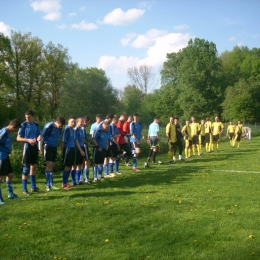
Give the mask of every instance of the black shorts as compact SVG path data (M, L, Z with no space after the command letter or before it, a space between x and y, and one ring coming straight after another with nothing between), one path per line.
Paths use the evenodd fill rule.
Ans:
M57 147L55 147L49 146L45 144L44 147L44 161L48 161L55 162L57 157Z
M106 153L107 150L98 151L99 150L95 147L93 155L94 164L101 164L103 165Z
M205 142L205 136L202 136L201 134L200 139L200 145L204 146Z
M177 142L168 142L168 147L170 151L175 151L175 150L177 146Z
M156 147L158 143L158 139L157 136L151 136L150 139L150 146L152 147Z
M75 149L74 147L72 148L64 148L63 159L63 165L69 167L73 166L75 163Z
M9 156L8 157L4 159L0 159L0 174L1 176L5 176L11 173L13 173L13 168L11 164Z
M83 162L84 158L81 154L79 150L76 148L74 149L76 149L75 160L75 164L77 165L81 165ZM81 148L84 152L84 147L82 147Z
M29 165L33 165L37 164L38 160L38 146L36 145L32 145L25 143L27 144L24 144L23 152L22 163L25 164Z
M122 152L122 150L126 152L127 156L131 156L132 155L131 150L128 144L126 143L122 144L118 144L120 145L120 149L119 154L123 153Z
M120 151L119 152L118 147L114 142L110 147L110 157L113 158L117 158L117 154L118 155Z
M135 149L138 148L140 148L140 144L139 144L136 142L130 142L131 147L132 151L132 155L133 154L135 153Z
M213 135L212 138L213 142L219 142L219 134L215 135Z
M211 139L210 141L210 133L205 133L205 143L210 143Z
M229 133L229 139L232 140L233 140L234 136L234 133Z
M241 141L241 136L243 135L239 133L240 134L237 134L236 142L237 141Z
M198 136L196 135L197 136L193 136L192 139L192 145L197 145L199 143L198 140Z

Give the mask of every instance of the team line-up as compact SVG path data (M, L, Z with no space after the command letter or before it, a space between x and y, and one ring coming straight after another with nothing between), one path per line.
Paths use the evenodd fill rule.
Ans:
M91 184L89 176L90 168L90 152L89 150L91 146L86 129L90 124L90 118L87 116L75 118L73 116L69 118L66 127L64 117L57 117L56 121L47 122L41 132L37 122L34 121L34 112L28 109L25 113L25 121L22 123L16 119L10 121L9 125L0 130L0 182L4 181L1 177L6 176L5 180L9 199L22 199L13 192L12 180L13 178L13 168L9 156L11 153L11 132L17 132L17 142L24 142L22 160L23 165L22 172L22 191L24 195L30 196L27 186L28 175L30 179L31 192L39 192L40 190L36 185L36 169L40 150L44 161L46 162L45 174L46 180L46 191L55 190L60 190L54 184L53 172L54 166L57 156L57 151L60 135L61 137L61 154L63 159L62 188L65 190L70 189L69 178L71 175L71 181L73 186L83 183ZM134 115L127 116L121 113L120 117L108 113L103 121L101 113L96 116L96 122L91 125L90 130L91 141L93 145L93 181L96 182L102 178L112 178L122 173L119 170L119 160L124 159L126 167L132 165L128 162L131 156L133 160L132 167L132 171L140 171L137 167L138 161L138 156L141 152L140 145L141 140L145 140L142 130L142 126L139 121L139 116L136 112ZM166 133L168 144L168 164L174 163L177 160L175 155L178 147L179 160L184 160L182 156L184 139L185 160L191 157L191 152L195 155L202 156L204 145L207 152L213 152L215 143L218 152L220 136L225 128L216 116L214 123L207 118L199 123L197 123L195 117L191 117L191 120L186 120L186 124L181 128L178 118L171 116L166 127ZM147 141L150 147L146 165L150 162L155 163L160 140L159 131L159 127L160 117L155 117L153 122L149 126ZM239 145L241 139L243 126L240 121L234 125L231 121L226 131L230 141L231 146ZM3 199L1 185L0 186L0 205L5 204Z

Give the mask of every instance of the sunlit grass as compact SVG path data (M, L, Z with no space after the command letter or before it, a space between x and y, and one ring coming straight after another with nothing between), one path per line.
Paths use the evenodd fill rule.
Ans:
M139 167L143 171L134 173L122 163L119 167L123 174L117 177L88 185L74 187L68 191L45 192L24 197L22 201L7 201L5 205L0 206L1 216L0 232L1 250L1 259L186 259L260 259L259 243L260 229L259 221L260 213L259 203L260 193L260 171L259 166L260 156L260 136L249 140L242 141L240 148L231 149L228 142L222 142L218 153L206 154L202 157L192 157L190 161L177 163L173 165L152 165L148 168L143 168L144 157L139 160ZM17 194L22 196L20 180L16 176L14 188ZM38 175L38 186L44 191L44 175ZM166 150L156 158L167 162ZM61 171L55 176L56 184L61 183ZM4 184L2 184L4 198L8 197Z

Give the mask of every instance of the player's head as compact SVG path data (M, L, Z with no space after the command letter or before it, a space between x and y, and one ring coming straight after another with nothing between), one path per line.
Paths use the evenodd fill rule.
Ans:
M217 122L219 122L219 117L217 115L215 118L216 123Z
M170 116L169 121L171 122L169 123L174 123L174 116Z
M82 125L85 127L89 126L90 122L90 118L87 116L83 116L82 119Z
M70 116L68 119L68 127L73 128L75 126L76 122L76 117L74 116Z
M157 123L161 122L160 121L160 117L156 116L154 118L154 122Z
M54 123L57 128L62 128L65 124L65 118L60 116L58 117L57 117Z
M186 125L188 126L190 122L189 120L186 120Z
M174 117L174 124L178 124L179 120L177 116L175 119Z
M138 121L139 118L139 114L138 113L134 113L133 115L134 121Z
M230 121L229 124L232 125L232 121Z
M102 129L103 131L107 131L109 126L109 123L106 121L105 120L102 124Z
M195 122L196 120L196 119L193 115L191 118L191 122Z
M99 124L102 120L102 115L101 114L97 114L96 117L96 123L98 123Z
M118 116L116 115L114 115L112 121L113 124L117 124L118 120Z
M77 128L83 127L82 126L82 117L78 117L76 120L76 124Z
M8 131L11 132L17 132L21 126L21 124L19 120L15 119L14 119L10 121L7 127Z
M133 116L131 115L129 115L127 120L128 122L132 122L133 120Z
M205 124L205 120L203 118L201 121L201 125L204 125Z
M126 119L126 114L124 113L122 113L119 118L120 121L124 122Z
M114 116L114 115L109 113L108 115L107 113L105 120L110 123L112 120Z
M29 121L27 122L31 123L33 122L34 112L31 110L27 110L25 113L25 117L26 121Z

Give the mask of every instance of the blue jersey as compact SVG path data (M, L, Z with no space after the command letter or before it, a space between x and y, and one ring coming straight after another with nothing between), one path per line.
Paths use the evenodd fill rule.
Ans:
M34 122L31 124L27 121L26 121L21 124L21 128L19 129L18 134L19 135L23 138L32 139L38 139L36 138L40 135L40 131L38 123ZM37 142L36 143L37 145Z
M10 133L7 129L6 127L5 127L0 130L0 159L2 160L6 159L11 152L11 137Z
M141 137L142 128L141 124L133 121L133 122L130 123L130 133L135 135L136 139L140 141ZM131 135L130 140L130 142L136 142L136 141Z
M109 138L108 131L104 131L100 129L97 129L94 133L94 137L93 137L97 143L100 148L105 149L106 149L107 145L107 142Z
M74 134L74 129L69 127L65 127L65 128L62 135L62 142L66 143L65 144L65 147L69 147L71 148L75 147Z
M84 140L84 133L81 126L80 128L76 127L75 127L74 130L74 139L77 140L80 146L83 147L84 145L83 138Z
M149 134L149 136L157 136L157 132L159 132L159 124L154 122L150 124L148 132Z
M102 128L103 122L106 120L103 120L103 121L99 123L95 131L98 130L102 130ZM107 131L108 132L108 136L112 135L111 134L110 124Z
M61 134L62 130L61 128L57 128L54 123L55 122L50 122L46 123L40 135L45 138L43 142L49 146L56 147L57 147L59 138Z
M114 124L110 124L109 128L110 128L109 134L111 135L109 135L110 141L114 141L113 136L115 135L119 135L119 131L116 125Z

